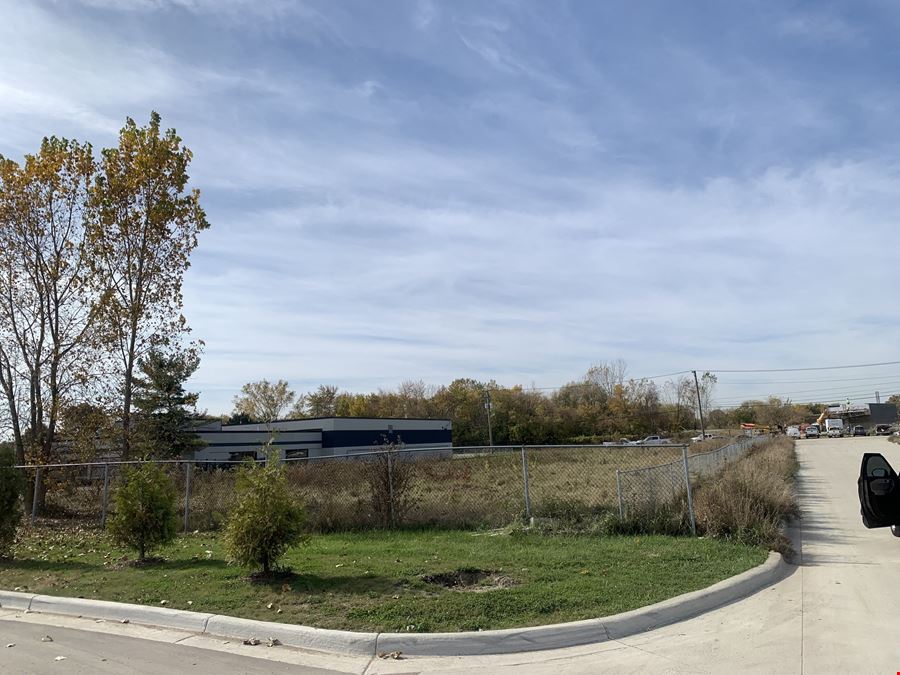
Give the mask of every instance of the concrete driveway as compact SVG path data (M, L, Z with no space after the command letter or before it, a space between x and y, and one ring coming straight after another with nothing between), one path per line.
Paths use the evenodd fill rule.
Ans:
M882 438L823 439L798 441L801 466L799 485L802 517L793 534L798 553L793 573L779 583L751 597L696 618L626 639L568 649L505 656L387 660L322 656L281 648L244 647L201 636L133 626L104 626L73 618L0 615L0 636L13 635L11 624L55 622L61 627L125 634L148 641L144 647L115 640L92 639L82 644L95 646L70 661L52 662L47 658L64 646L55 642L51 648L29 633L30 649L44 658L36 672L78 672L66 666L96 666L102 654L136 658L145 668L156 660L157 668L135 669L140 672L160 671L255 672L258 668L280 673L276 661L307 667L293 672L316 672L317 668L350 673L493 673L553 675L608 673L900 673L900 605L892 587L900 577L900 542L887 529L867 530L862 526L855 487L862 452L883 452L896 469L900 468L900 447ZM20 672L36 662L11 660L13 648L0 653L0 672ZM188 646L220 652L207 658ZM263 656L271 661L253 663L249 656Z

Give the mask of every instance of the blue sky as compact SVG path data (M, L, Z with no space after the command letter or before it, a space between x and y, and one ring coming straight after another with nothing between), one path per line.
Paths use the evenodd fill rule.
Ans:
M186 315L207 350L194 384L210 412L225 412L243 382L285 378L300 392L325 382L364 392L418 378L435 385L465 376L548 388L578 377L594 362L624 358L635 376L698 368L783 368L897 360L896 267L900 197L900 92L896 85L900 7L891 2L777 2L401 1L99 0L31 2L0 0L0 153L18 159L50 132L109 146L127 115L144 122L157 109L193 150L192 183L200 189L213 228L203 234L185 283ZM872 377L853 386L900 392L900 368L818 374L818 386L723 375L718 391L722 401L771 392L851 390L826 378Z

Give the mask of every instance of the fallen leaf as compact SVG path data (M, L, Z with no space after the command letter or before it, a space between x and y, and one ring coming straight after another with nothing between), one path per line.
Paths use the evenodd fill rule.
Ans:
M48 635L46 635L41 638L41 642L52 642L54 641L52 637Z
M269 637L267 641L267 646L270 647L281 645L281 643L279 639L273 637Z
M382 652L378 653L378 657L382 659L386 659L401 660L402 658L402 652L398 650L397 651L387 652Z

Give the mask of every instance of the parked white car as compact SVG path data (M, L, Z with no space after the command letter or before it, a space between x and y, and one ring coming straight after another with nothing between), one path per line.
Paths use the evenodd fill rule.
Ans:
M818 427L813 425L806 428L805 433L804 431L806 439L816 438L820 438L820 433Z
M671 444L671 440L656 435L652 435L645 438L641 440L635 442L635 445L666 445Z
M801 437L801 433L799 427L795 426L789 426L786 430L786 435L789 437L798 439Z

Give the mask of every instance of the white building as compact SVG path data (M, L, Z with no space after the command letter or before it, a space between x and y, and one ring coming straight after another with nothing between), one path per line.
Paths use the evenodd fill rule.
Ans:
M365 418L327 417L279 421L271 423L226 425L219 421L207 423L196 428L196 434L207 445L194 453L194 460L217 462L240 460L249 457L263 458L267 444L279 451L282 458L309 458L342 456L370 452L387 443L397 443L409 450L429 448L447 449L441 454L450 454L452 446L451 421L443 419Z

